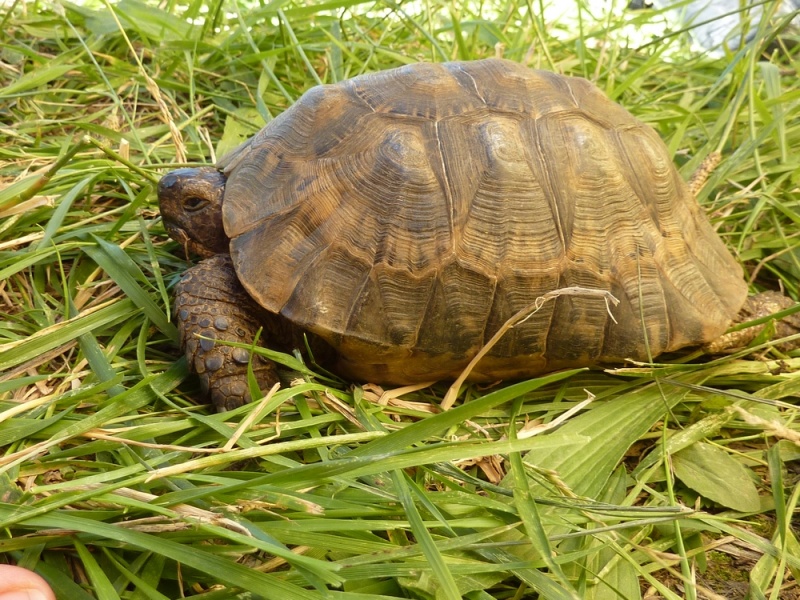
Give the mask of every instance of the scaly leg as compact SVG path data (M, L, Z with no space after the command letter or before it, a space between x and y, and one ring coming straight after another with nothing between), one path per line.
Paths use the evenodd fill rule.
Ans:
M692 175L687 183L692 197L696 198L699 193L705 184L708 178L721 161L721 154L717 152L712 152L704 158L704 159Z
M769 291L749 296L734 323L741 323L750 321L773 314L793 306L795 302L790 298L778 292ZM745 348L764 329L764 324L726 334L704 346L706 351L714 354L734 352ZM795 313L775 321L775 333L774 338L782 338L800 333L800 313ZM800 339L776 345L781 351L788 352L800 347Z
M247 369L252 354L245 349L217 343L213 340L252 343L259 328L265 326L260 317L265 311L252 300L239 283L229 256L218 255L204 260L186 272L177 286L175 298L175 311L183 348L190 367L200 378L203 389L219 412L230 410L250 401L251 397L247 382ZM275 364L257 355L252 355L252 367L258 386L265 392L278 380Z

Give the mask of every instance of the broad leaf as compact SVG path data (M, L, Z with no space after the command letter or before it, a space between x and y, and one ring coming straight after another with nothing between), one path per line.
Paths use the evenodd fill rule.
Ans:
M676 475L683 483L703 496L721 505L742 512L757 512L760 508L759 495L748 470L739 462L726 452L707 443L698 442L672 456L673 467Z

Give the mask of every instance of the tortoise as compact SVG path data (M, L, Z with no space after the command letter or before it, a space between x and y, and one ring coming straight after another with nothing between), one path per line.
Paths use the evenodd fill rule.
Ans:
M667 148L655 132L585 80L532 69L503 59L476 61L410 65L310 89L291 107L212 167L175 170L162 177L157 189L164 223L170 236L204 259L185 273L176 290L175 312L189 363L219 411L231 409L249 400L246 372L251 353L213 340L251 343L260 327L268 344L284 348L301 347L306 333L332 369L346 378L385 384L406 384L455 378L508 319L551 291L574 287L611 293L620 303L609 312L606 299L596 294L560 295L504 334L470 372L470 380L521 379L566 367L615 364L706 343L723 334L743 307L748 292L741 267L722 242L671 161ZM265 389L278 380L275 365L259 357L252 362L257 382Z

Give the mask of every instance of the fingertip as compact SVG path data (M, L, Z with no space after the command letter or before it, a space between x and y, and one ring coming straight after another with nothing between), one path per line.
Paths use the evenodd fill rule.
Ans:
M55 595L46 581L39 575L27 569L10 565L0 565L0 600L56 600Z

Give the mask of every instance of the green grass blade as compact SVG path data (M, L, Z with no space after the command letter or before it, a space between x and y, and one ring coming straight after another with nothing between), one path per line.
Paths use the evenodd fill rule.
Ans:
M98 600L119 600L119 595L105 573L95 559L91 552L87 549L85 545L78 540L75 540L74 545L94 589L97 593Z
M79 533L110 539L135 547L157 552L186 565L205 573L212 573L222 581L230 585L276 600L312 600L323 598L321 594L305 590L295 585L287 583L273 575L263 573L164 538L142 533L134 530L117 527L78 516L61 512L45 516L22 520L29 526L37 526L45 528L74 530ZM4 521L12 515L19 518L22 511L19 507L0 503L0 520Z
M405 514L409 520L411 530L420 546L429 566L432 570L438 584L435 596L451 600L458 600L462 597L456 582L446 564L443 556L437 547L432 536L425 525L414 501L411 490L402 471L393 471L392 477L399 499L405 510Z
M99 238L95 237L96 247L86 245L83 249L97 264L101 266L135 304L142 310L149 320L171 340L177 345L179 341L179 336L177 330L162 309L152 299L150 295L142 286L147 280L141 270L122 249Z
M511 385L489 394L477 400L472 401L406 427L382 439L372 442L353 452L351 456L363 456L369 454L380 454L408 447L416 443L435 436L451 427L500 405L505 404L527 393L556 382L567 379L581 370L573 370L560 372Z
M0 371L4 371L34 358L50 350L73 343L81 336L92 331L117 324L135 314L134 304L129 300L124 299L105 306L101 306L93 310L85 311L76 317L41 330L20 342L6 344L0 347Z

